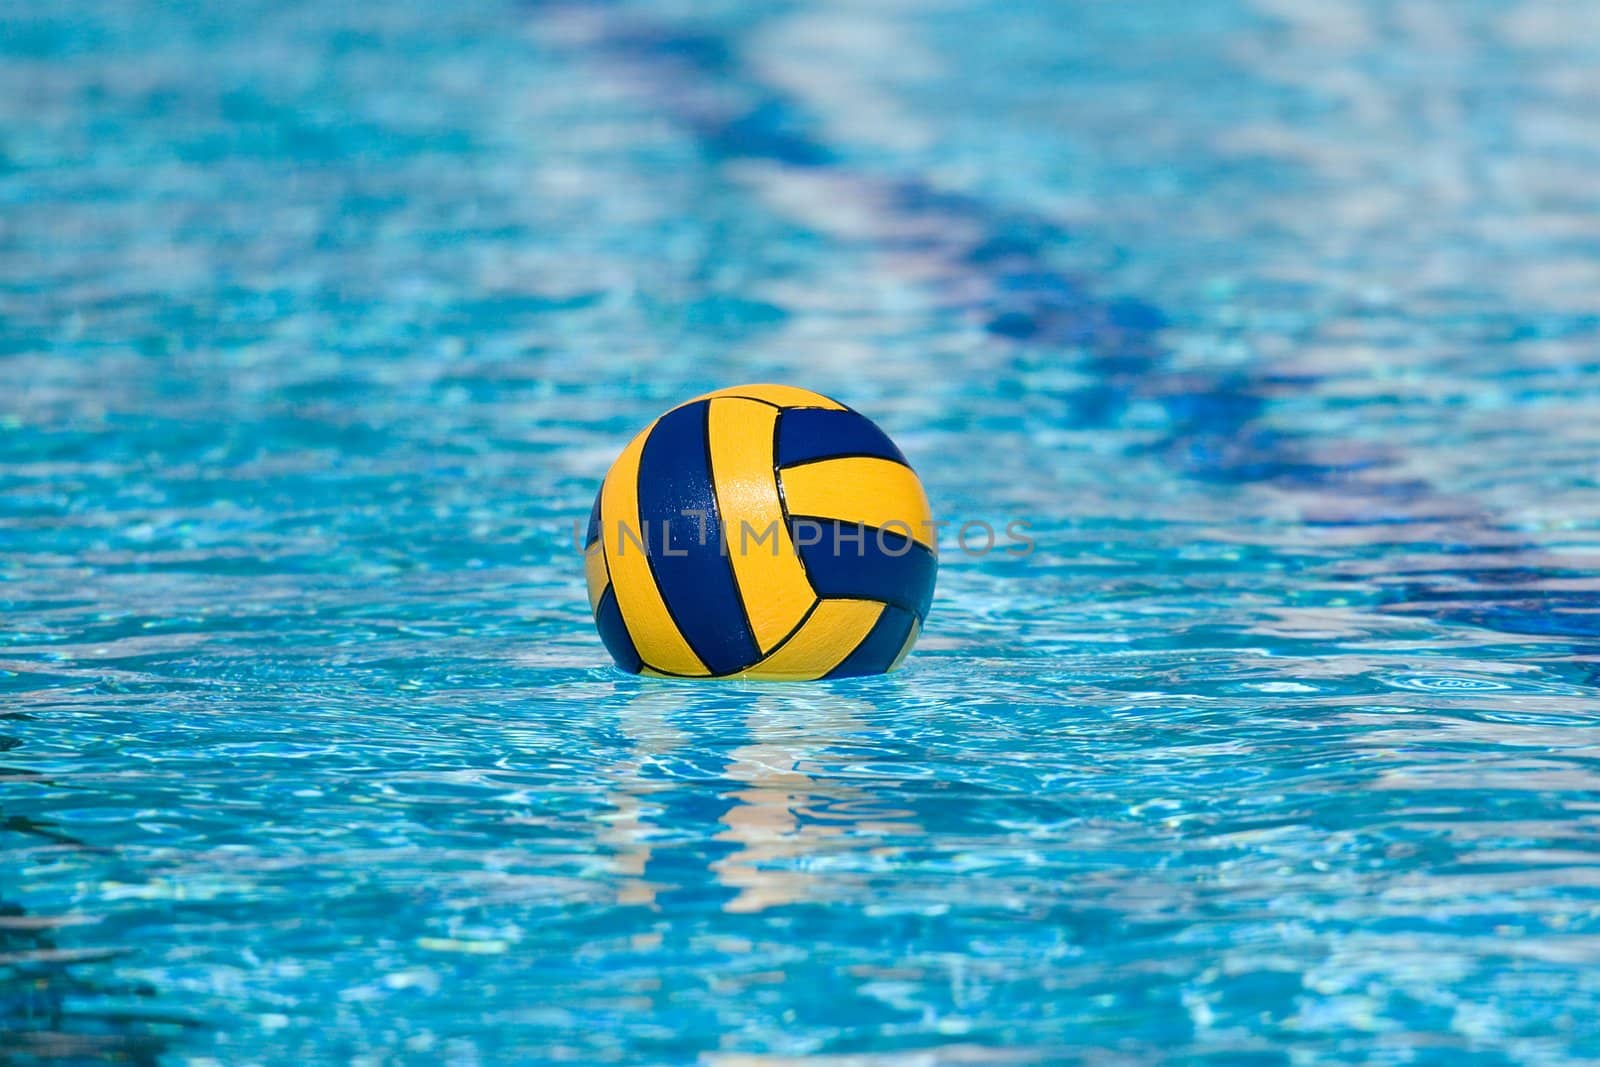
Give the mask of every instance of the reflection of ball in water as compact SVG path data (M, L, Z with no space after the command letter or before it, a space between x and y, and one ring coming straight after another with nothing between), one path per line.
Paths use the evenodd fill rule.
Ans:
M748 385L711 393L670 410L636 436L613 464L597 496L587 535L586 566L589 596L601 636L616 662L627 671L694 677L820 678L880 673L894 668L914 643L931 601L936 571L934 527L922 485L894 444L869 419L820 394L785 385Z

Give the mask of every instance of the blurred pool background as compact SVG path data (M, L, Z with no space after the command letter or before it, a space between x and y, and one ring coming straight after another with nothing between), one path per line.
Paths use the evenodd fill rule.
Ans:
M0 1059L193 1063L1220 1064L1600 1062L1600 305L1600 8L1587 0L1253 0L1100 2L514 3L9 0L0 25ZM946 552L930 626L906 669L892 677L807 686L665 684L612 671L590 624L571 530L624 439L664 407L713 386L782 380L840 395L897 437L945 518L1031 521L1038 551L1025 559Z

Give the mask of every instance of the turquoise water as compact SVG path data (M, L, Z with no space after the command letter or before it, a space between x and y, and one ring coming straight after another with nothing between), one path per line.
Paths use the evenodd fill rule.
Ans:
M855 4L176 3L12 0L0 18L0 1060L262 1063L1145 1064L1574 1064L1600 1061L1600 357L1599 23L1586 0ZM591 626L572 531L626 437L665 408L711 387L782 380L837 395L884 425L918 468L941 517L1032 523L1034 554L966 557L947 539L926 636L899 674L818 685L670 684L615 672Z

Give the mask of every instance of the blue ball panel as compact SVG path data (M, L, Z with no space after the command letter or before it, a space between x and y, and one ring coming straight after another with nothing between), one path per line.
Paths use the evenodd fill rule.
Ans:
M627 630L618 605L614 589L608 583L595 609L596 624L603 642L617 664L623 670L632 673L638 673L643 665L640 657Z
M817 596L877 600L914 613L918 619L925 619L933 593L937 562L931 550L896 532L818 518L796 516L790 519L790 530ZM813 539L819 529L822 538L814 544L802 544L802 540ZM853 540L858 534L862 540L858 546Z
M819 459L843 456L872 456L906 464L903 454L883 432L867 418L851 410L806 409L786 409L778 418L776 458L779 468Z
M600 539L600 525L601 493L597 492L590 516L585 541L585 547L592 545Z
M903 646L917 617L909 611L890 605L885 607L878 621L852 653L825 677L834 678L879 674L888 670Z
M670 615L690 647L713 674L732 673L753 663L761 656L743 609L730 559L724 554L721 521L710 468L707 431L708 401L676 408L660 419L642 448L638 484L639 517L657 585ZM687 510L704 511L706 536L701 544L701 520Z

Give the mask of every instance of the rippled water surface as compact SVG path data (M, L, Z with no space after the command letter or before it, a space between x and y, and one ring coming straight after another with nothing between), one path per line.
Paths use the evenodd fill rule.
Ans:
M11 0L0 25L0 1058L243 1063L1218 1063L1582 1064L1600 1061L1600 312L1600 21L1590 0L1142 0L1136 3L443 4ZM898 439L945 518L1032 522L1033 555L966 557L947 539L934 613L907 668L891 677L812 685L676 684L617 674L592 631L571 529L625 438L663 408L714 386L784 380L841 396Z

